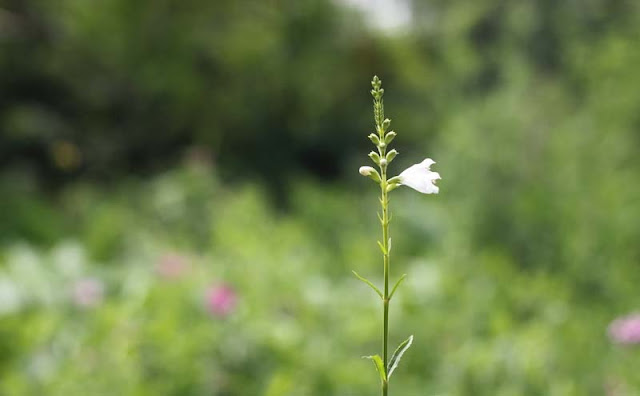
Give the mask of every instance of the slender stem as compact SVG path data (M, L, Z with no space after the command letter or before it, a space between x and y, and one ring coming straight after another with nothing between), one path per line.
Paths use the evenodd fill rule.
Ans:
M384 277L383 320L383 358L385 373L388 373L388 328L389 306L389 232L388 227L389 223L388 212L388 197L386 189L386 169L383 169L382 198L382 204L383 218L382 222L383 244L385 252L383 254ZM383 384L383 396L387 396L388 385L388 381Z
M383 359L385 374L388 374L388 329L389 307L389 228L388 201L386 165L381 165L381 195L382 217L382 234L384 250L383 255L384 281L383 304ZM388 379L382 384L382 395L387 396L388 392ZM387 149L383 146L379 151L383 159Z
M384 109L382 97L384 90L381 89L381 81L375 76L372 82L373 89L372 94L374 98L374 118L379 140L377 144L379 159L381 196L380 201L382 209L381 223L382 227L382 235L384 279L383 308L383 365L385 378L382 382L382 396L388 396L388 338L389 316L389 303L390 301L389 290L389 220L387 183L387 164L386 153L385 134L390 122L384 118Z

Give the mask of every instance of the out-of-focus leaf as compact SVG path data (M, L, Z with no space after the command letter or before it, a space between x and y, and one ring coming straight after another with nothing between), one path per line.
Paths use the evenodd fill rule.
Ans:
M371 359L376 367L382 382L383 383L387 381L387 377L385 372L384 365L382 359L379 355L373 355L371 356L364 356L364 358Z
M388 377L390 378L395 369L398 365L403 355L408 349L411 345L413 341L413 334L400 344L393 354L389 362L389 372Z

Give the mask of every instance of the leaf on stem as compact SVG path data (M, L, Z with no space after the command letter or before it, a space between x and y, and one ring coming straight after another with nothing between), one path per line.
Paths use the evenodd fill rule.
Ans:
M407 274L403 274L398 280L392 289L391 294L390 292L389 299L391 300L395 292L398 287L403 281L406 278Z
M394 352L389 362L389 369L388 378L390 378L393 372L398 365L401 358L406 351L411 345L413 341L413 334L409 338L402 342Z
M387 381L387 377L385 372L384 365L382 359L379 355L375 355L371 356L363 356L363 358L371 359L376 367L379 374L381 380L383 384Z
M381 299L383 299L383 295L381 291L371 282L365 278L361 276L356 272L352 270L353 274L360 280L368 285L378 294Z
M384 255L387 255L387 251L383 244L379 241L377 241L378 245L379 246L381 250Z

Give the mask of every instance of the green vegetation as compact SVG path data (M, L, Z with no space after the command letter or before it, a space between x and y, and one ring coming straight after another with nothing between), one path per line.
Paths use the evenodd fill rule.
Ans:
M578 2L532 1L414 1L414 23L407 32L387 35L368 28L355 12L342 10L336 1L127 0L83 1L15 0L0 7L0 395L372 395L378 378L361 354L380 349L379 305L350 271L370 276L383 270L375 237L377 198L363 192L371 185L357 173L372 130L367 82L377 73L388 88L386 107L399 134L394 173L430 155L442 176L439 199L428 199L405 188L394 192L392 279L409 274L394 296L389 345L398 345L410 333L416 338L394 376L393 395L633 395L640 392L640 349L613 343L606 328L614 318L640 309L640 159L639 155L640 3L618 0Z

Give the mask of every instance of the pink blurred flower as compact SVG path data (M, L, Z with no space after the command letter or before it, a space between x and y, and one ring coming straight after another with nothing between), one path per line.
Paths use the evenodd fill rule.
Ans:
M96 278L84 278L77 281L76 282L73 287L73 293L72 297L74 302L77 306L88 308L97 306L103 301L104 293L104 285L102 281Z
M187 261L185 257L174 253L166 254L161 257L156 267L156 272L162 277L166 279L174 279L179 277L187 270L188 266Z
M209 312L217 316L227 316L234 310L237 302L237 296L234 290L229 285L220 285L209 287L206 292L206 306Z
M636 313L625 317L618 318L611 323L608 328L609 337L615 342L622 344L635 344L640 343L640 313Z

